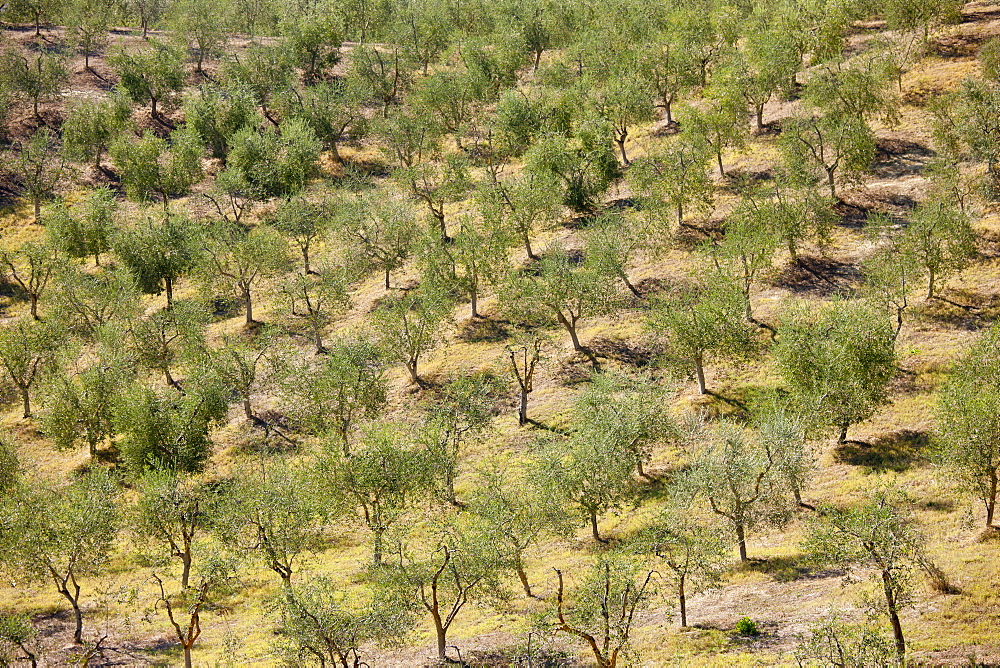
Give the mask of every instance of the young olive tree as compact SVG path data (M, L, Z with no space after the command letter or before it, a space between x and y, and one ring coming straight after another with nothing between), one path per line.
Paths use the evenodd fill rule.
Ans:
M815 405L824 422L839 428L839 443L846 442L848 427L871 417L887 400L887 386L896 371L893 328L885 317L869 305L848 301L837 301L818 311L807 312L804 308L792 309L778 329L778 340L774 353L780 370L793 395L801 405Z
M661 298L655 300L647 320L647 327L656 333L665 335L672 354L693 365L700 395L708 393L703 365L710 356L726 358L740 356L754 345L753 332L745 317L747 307L745 295L721 275L709 275L695 283L677 285Z
M790 172L806 182L817 173L824 175L831 200L837 201L836 179L838 174L853 179L869 169L875 157L875 142L873 133L865 121L851 114L828 113L824 115L802 115L791 119L784 125L780 140L786 165Z
M306 431L319 435L334 434L345 457L351 454L351 439L360 422L380 417L387 404L387 383L385 375L385 365L381 352L369 342L360 338L338 338L327 345L323 354L312 361L293 366L282 381L282 394L286 397L294 418Z
M438 341L442 328L451 320L453 309L451 300L435 288L424 288L410 291L400 296L385 300L372 314L372 323L382 349L388 358L404 362L412 384L419 385L421 381L418 372L418 361Z
M102 169L102 158L116 138L128 128L132 110L128 98L117 92L106 98L87 99L75 104L68 112L62 126L63 152L68 159L91 164L97 172Z
M713 513L726 520L735 535L741 563L748 561L746 539L748 532L767 527L783 525L789 518L790 505L785 497L776 467L763 447L742 428L734 424L722 424L714 433L706 433L707 442L678 483L694 497L706 499Z
M87 368L79 369L74 373L62 371L49 380L41 417L42 430L58 449L72 449L82 442L87 444L91 459L96 461L99 446L110 442L115 435L113 412L117 392L121 390L128 379L129 373L125 361L109 355L98 359Z
M162 374L166 384L180 390L182 385L173 377L172 369L185 358L195 358L204 346L204 327L209 323L210 313L202 304L189 300L176 300L169 309L161 309L134 319L126 326L129 336L127 341L137 362L143 367Z
M873 491L867 502L844 508L826 506L812 519L803 548L818 559L848 568L861 568L874 570L872 577L879 585L885 600L885 609L892 629L897 659L901 665L905 662L906 647L899 612L912 602L911 573L919 565L922 553L922 539L905 505L906 499L898 490L880 488Z
M419 232L410 208L398 202L367 196L347 203L337 225L336 234L346 242L366 264L380 272L384 277L384 290L390 290L390 273L402 267L413 251Z
M386 549L387 532L400 521L410 507L428 493L433 484L432 462L424 450L414 446L415 438L400 424L383 424L370 427L350 457L332 456L320 461L319 467L333 498L345 498L345 503L355 508L373 537L373 564L377 567L382 565Z
M326 576L318 575L293 586L290 595L282 599L280 610L280 621L277 631L280 637L278 648L290 663L300 665L307 659L317 659L320 665L346 666L350 668L361 668L368 665L363 659L370 644L383 645L400 642L413 625L412 604L388 587L378 586L368 600L358 603L347 602L339 585Z
M0 363L7 376L19 392L23 407L23 418L27 419L32 416L31 403L31 390L38 380L52 369L56 358L56 354L65 339L64 330L55 324L22 317L9 322L0 329Z
M654 555L668 570L661 572L661 577L670 579L677 597L680 627L687 628L687 600L689 594L696 593L718 581L729 560L731 547L720 534L717 527L701 520L686 504L691 500L681 493L657 516L653 524L643 528L635 539L635 545L641 552Z
M78 578L101 574L111 557L113 543L119 527L118 491L113 480L107 472L99 470L88 473L61 489L42 489L25 490L5 504L2 513L12 529L3 536L4 550L0 562L12 575L34 581L52 581L57 592L72 606L74 621L73 639L76 644L83 644L82 588Z
M257 226L250 229L225 221L220 221L202 236L203 250L200 271L205 282L233 293L244 303L245 326L250 327L255 323L253 309L253 293L266 279L281 274L289 268L289 261L286 243L276 231L266 226Z
M557 246L549 248L535 270L529 274L511 273L501 292L504 309L522 320L555 319L569 334L575 351L586 351L578 336L579 320L605 313L614 308L619 297L604 267L578 261L572 254Z
M175 98L184 87L183 55L178 50L162 42L150 41L146 47L132 51L119 49L108 58L108 62L119 77L121 87L135 104L149 105L151 117L154 121L162 121L160 112L172 106Z
M927 275L927 286L925 297L928 301L934 297L939 280L965 267L976 255L976 235L966 214L946 201L924 203L913 212L899 239L899 245L903 254Z
M537 334L529 335L523 333L514 337L513 341L505 347L506 355L509 360L509 368L518 387L519 404L518 409L518 422L522 426L528 422L528 397L533 392L536 369L542 358L542 351L548 341L542 336Z
M435 631L438 660L446 661L447 634L458 615L470 600L479 598L501 600L507 595L503 577L510 566L493 548L490 535L475 516L459 515L430 528L428 537L424 539L411 539L398 543L392 564L387 571L398 587L409 589L432 619Z
M32 203L35 223L40 223L41 205L44 200L51 197L62 177L65 165L62 155L57 149L57 136L45 126L34 132L27 140L21 142L14 167L23 185L23 192Z
M0 261L8 274L28 298L30 316L36 320L40 320L38 312L38 303L48 287L54 272L59 263L59 257L55 247L49 244L30 242L23 244L17 251L0 251Z
M259 469L244 469L229 483L228 488L219 502L218 518L213 523L218 538L226 545L238 552L254 558L281 578L283 592L287 595L291 594L292 578L300 562L307 554L317 552L326 544L322 529L331 512L331 507L319 497L312 469L282 463L265 465Z
M650 605L653 592L654 571L646 570L630 560L617 556L604 556L593 565L586 578L570 595L570 602L567 606L563 572L555 568L559 583L557 591L555 631L575 636L588 646L599 668L615 668L630 644L636 614Z
M79 258L93 257L96 265L100 266L100 256L112 248L111 240L119 225L121 209L113 191L106 187L100 187L91 191L82 202L72 207L61 206L52 211L44 220L47 234L52 246L72 257Z
M940 443L938 456L965 489L972 491L985 506L987 528L993 527L1000 484L1000 373L999 353L1000 349L1000 328L992 326L963 356L954 367L939 396L937 408L937 425Z
M170 198L186 194L202 177L202 158L204 151L200 138L190 127L184 125L171 133L169 142L147 130L140 138L121 133L111 145L109 150L112 160L119 171L126 194L130 199L140 202L150 202L160 198L166 214Z
M174 300L173 295L175 282L195 267L199 259L202 243L191 220L185 217L165 213L161 216L149 215L139 220L135 225L121 228L112 239L112 245L121 262L134 276L138 287L144 294L159 294L165 290L167 309L172 308Z

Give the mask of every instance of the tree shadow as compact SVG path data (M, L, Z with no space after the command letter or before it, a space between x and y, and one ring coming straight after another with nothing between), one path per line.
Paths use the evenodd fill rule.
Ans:
M870 443L858 441L848 441L838 445L834 453L835 461L861 467L872 473L893 472L903 472L926 461L925 452L930 446L929 434L925 431L903 429L875 439Z
M937 155L935 151L917 142L893 138L877 138L876 143L876 159L871 171L879 178L900 178L921 173L931 158ZM915 206L916 202L908 198Z
M802 255L784 267L772 284L798 294L814 294L820 296L828 296L849 291L860 278L860 271L855 265L828 258Z
M471 318L460 323L457 328L457 338L462 341L470 343L483 342L498 342L506 340L509 336L509 332L505 325L509 323L485 317Z
M594 355L601 358L615 361L639 368L649 366L663 353L662 346L634 344L619 338L595 337L589 342L588 347Z

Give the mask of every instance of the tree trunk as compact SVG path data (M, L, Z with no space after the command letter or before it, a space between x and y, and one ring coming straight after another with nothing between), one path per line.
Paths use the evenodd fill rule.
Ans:
M672 115L672 109L673 95L668 99L664 99L665 118L667 125L672 125L674 122Z
M561 312L557 312L557 319L564 327L570 335L574 350L579 352L584 350L579 340L576 329L576 325L564 316Z
M518 414L519 425L524 425L527 421L528 390L522 387L520 391L519 411Z
M478 305L478 291L475 285L473 285L470 290L470 302L471 318L475 319L479 318L479 314L477 309Z
M524 243L526 252L529 259L533 260L537 260L538 258L533 252L529 236L525 231L523 238Z
M903 665L905 657L905 642L901 625L898 615L896 602L894 594L892 590L891 577L889 573L883 570L882 574L883 586L887 604L887 607L893 632L895 648L900 665Z
M518 557L515 562L515 569L525 594L528 598L535 598L532 592L528 581L527 576L520 558Z
M835 181L835 168L827 168L827 181L831 199L835 201L837 200Z
M243 289L243 299L245 306L245 325L249 327L254 323L252 305L252 299L250 289Z
M243 399L242 403L246 419L252 421L254 417L249 396L248 396Z
M747 553L746 546L745 529L742 524L737 524L736 529L740 559L741 563L747 562Z
M23 406L23 418L27 419L31 417L31 408L29 392L28 388L21 388L21 395Z
M318 354L325 352L325 347L323 343L322 336L322 328L317 324L314 328L313 334L314 342L314 346L317 353Z
M589 518L592 532L592 536L594 540L600 543L607 543L606 539L602 538L599 533L597 517L597 510L589 510Z
M159 116L157 108L157 98L151 98L151 116L154 120L158 120Z
M926 301L932 299L934 295L934 289L936 278L935 271L931 268L928 273L928 278L927 289L925 297Z
M35 320L39 320L38 311L38 302L39 298L38 294L33 292L34 293L29 293L30 311L31 317Z
M685 580L685 575L681 574L679 577L678 586L678 595L680 618L680 624L682 628L687 628L686 605Z
M173 281L171 277L166 277L164 280L165 285L165 289L167 304L167 309L171 308L173 304Z
M384 549L383 540L383 529L378 529L373 531L374 535L373 548L373 564L379 567L382 563Z
M724 169L722 158L722 151L720 150L716 152L717 162L719 168L720 176L725 179L726 173Z
M996 468L989 472L990 485L987 502L987 512L986 523L987 527L991 527L994 518L998 488L998 472Z
M192 558L190 545L187 544L180 556L182 561L182 570L181 583L182 589L186 590L189 585L189 581L192 562Z
M615 140L619 148L620 154L622 159L623 165L627 167L631 164L628 158L626 153L625 146L626 137L622 135L621 139L617 138Z
M302 251L304 266L304 275L308 276L313 273L310 266L310 259L308 246L303 246Z
M677 207L677 224L680 228L683 224L683 204L678 202Z
M165 382L170 386L172 386L178 389L181 389L177 381L173 377L170 371L169 367L164 367L163 371L164 373Z
M384 287L387 292L390 288L390 268L385 268L384 275Z
M34 223L38 225L40 218L40 208L41 200L40 196L34 196L33 199L34 219Z
M755 106L755 113L756 127L758 131L763 131L765 128L763 121L763 104Z
M532 72L537 72L542 54L543 50L536 50L534 56L533 67Z
M193 666L191 652L191 646L186 644L182 644L183 651L184 665L185 668L192 668Z
M699 394L703 395L707 394L707 390L702 357L700 354L694 357L694 362Z
M416 358L412 358L414 359L407 360L405 364L410 376L411 384L415 385L419 385L420 380L417 371L417 366L418 362Z
M842 444L846 443L847 439L847 434L849 425L845 424L841 425L840 432L838 436L838 443Z

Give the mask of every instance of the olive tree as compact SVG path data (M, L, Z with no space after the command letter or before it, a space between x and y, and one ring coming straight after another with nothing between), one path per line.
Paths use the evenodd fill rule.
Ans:
M1000 481L1000 424L998 420L1000 401L1000 367L997 354L1000 349L1000 328L992 326L957 362L940 393L937 408L937 423L940 436L938 456L946 465L950 475L954 476L965 489L973 491L986 508L986 528L993 527Z
M118 135L127 129L132 110L128 99L118 93L114 93L106 98L88 99L78 102L69 110L62 126L63 152L69 159L90 164L99 172L102 167L102 158Z
M55 324L22 317L9 322L0 329L0 363L7 376L19 392L23 407L23 416L26 420L32 416L30 391L38 380L51 370L55 361L57 352L63 343L65 335L63 330Z
M57 149L57 136L45 126L34 132L26 141L22 141L14 166L23 186L23 192L32 203L35 223L40 222L41 208L42 202L53 194L62 177L65 165L61 154Z
M785 524L789 517L790 505L785 497L775 465L764 448L744 429L732 423L724 423L712 432L705 432L706 442L693 459L690 467L679 480L679 485L694 497L707 501L711 511L722 518L731 528L735 536L741 563L748 561L746 539L748 531Z
M44 219L47 234L52 245L71 257L80 258L93 257L96 265L100 266L100 255L111 249L111 239L118 226L120 218L120 206L113 192L108 187L100 187L91 191L82 202L72 207L61 206L50 212Z
M113 237L112 244L116 253L124 265L136 279L137 286L144 294L158 294L165 291L167 308L171 308L174 302L173 295L175 282L193 268L199 260L201 241L191 220L186 217L165 213L161 216L147 215L131 226L121 228Z
M285 271L289 265L286 243L274 229L266 226L257 226L250 229L225 221L219 221L203 234L203 254L199 269L203 279L207 284L220 287L234 294L243 302L246 326L250 327L255 323L253 311L253 293L264 281Z
M703 365L709 357L731 358L745 354L754 344L753 332L745 317L747 307L745 295L723 276L710 274L694 282L676 285L662 297L655 300L647 318L647 328L665 337L671 354L693 366L700 394L708 393Z
M372 324L381 346L387 357L403 362L408 372L411 383L416 385L421 382L418 372L418 361L439 340L442 327L452 319L452 303L444 294L432 287L409 291L403 295L385 300L372 314Z
M54 247L48 244L28 242L15 251L0 252L0 261L9 275L28 298L30 315L34 319L39 320L38 303L48 286L59 261L59 257Z
M352 247L367 264L384 275L384 289L390 290L390 272L400 268L411 255L418 236L418 230L410 208L400 203L368 196L347 202L337 224L336 234Z
M183 55L178 50L162 42L150 40L145 47L132 51L120 48L108 58L108 62L119 76L120 85L134 103L142 105L150 105L151 118L155 121L161 121L160 112L174 103L174 99L184 87Z
M111 556L113 543L119 529L118 491L111 476L106 471L98 470L87 473L61 489L36 488L27 490L5 503L2 512L14 531L5 532L3 556L0 561L8 572L36 581L51 581L59 595L69 603L73 611L74 624L73 639L76 644L83 644L83 592L79 578L100 574L106 567Z
M899 245L903 254L927 275L926 299L934 298L938 281L963 268L976 256L976 235L966 214L948 202L938 201L923 204L913 211L899 239Z
M650 605L653 592L654 571L643 568L633 561L617 556L603 556L593 565L583 581L567 597L564 587L564 578L561 570L555 568L558 579L554 630L577 637L588 646L599 668L615 668L622 654L628 650L637 613Z
M898 490L879 488L872 491L866 502L846 507L826 506L812 518L803 548L819 560L849 568L870 570L884 596L886 610L892 630L897 658L901 665L905 662L906 646L899 612L912 603L911 573L919 565L922 552L922 539L905 505L906 499Z
M350 457L330 456L320 461L319 468L333 499L343 498L345 503L355 509L373 538L372 562L377 567L382 565L386 550L387 532L398 523L412 506L428 493L433 484L432 463L425 450L415 445L415 440L403 425L388 423L369 427Z
M839 442L846 442L848 427L871 417L887 400L887 385L896 372L893 328L885 317L869 305L848 301L837 301L819 310L791 309L788 316L778 327L778 342L774 349L777 364L791 392L802 405L814 404L825 423L839 428Z
M311 361L293 365L281 382L281 391L291 409L292 416L305 430L318 435L334 434L339 443L345 457L351 454L350 442L354 432L362 421L379 417L387 405L387 384L381 351L361 337L352 338L342 337L331 342L325 347L324 354Z

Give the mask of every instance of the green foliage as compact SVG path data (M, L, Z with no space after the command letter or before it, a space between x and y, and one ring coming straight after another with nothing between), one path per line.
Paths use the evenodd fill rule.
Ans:
M291 588L291 579L300 560L305 554L318 551L326 544L321 528L331 509L316 492L311 470L289 464L271 464L258 468L246 467L230 482L213 525L219 538L229 547L252 557L279 576L286 591Z
M837 301L819 310L792 309L778 329L778 343L773 351L779 368L794 397L804 406L815 405L826 423L840 428L840 441L845 441L848 427L871 417L886 400L887 384L895 373L895 361L893 328L884 316L867 304L849 301Z
M116 431L122 435L118 445L124 466L135 474L150 469L185 472L199 471L210 455L211 442L208 432L213 425L224 416L228 408L228 398L222 386L203 374L194 382L188 382L184 395L178 395L175 389L160 391L137 384L121 392L116 403L114 416Z
M127 128L131 115L131 108L126 98L116 92L108 98L88 99L79 102L70 109L62 125L63 152L69 159L81 162L88 161L97 169L101 168L102 156L109 148L117 136Z
M133 226L122 228L114 237L113 246L122 263L135 278L137 286L144 294L159 294L166 289L168 307L173 303L173 287L177 280L193 268L199 260L201 242L197 235L197 230L189 218L166 214L160 215L146 215Z
M181 91L184 85L183 57L180 51L161 42L150 40L145 48L133 51L119 49L108 58L108 62L119 76L119 84L133 102L143 105L150 104L151 115L154 120L159 118L159 112L168 110L173 105L175 96Z
M303 190L308 180L316 173L321 144L311 129L301 119L284 120L278 128L271 127L262 130L254 127L245 127L237 131L230 140L230 149L226 163L225 177L234 180L252 199L265 200L275 197L289 198Z
M220 20L218 3L208 0L177 0L169 6L171 23L175 36L186 47L191 43L196 53L196 71L202 73L205 59L218 55L226 41L223 24Z
M42 430L58 449L68 449L76 447L79 442L86 443L92 458L97 456L98 446L109 441L116 434L113 419L113 410L118 394L125 386L129 373L122 360L113 358L99 360L90 366L74 373L64 372L56 375L49 380L41 418Z
M919 206L912 214L899 239L900 249L904 256L927 276L926 298L930 299L935 296L938 281L964 268L977 254L976 235L966 214L948 201L932 201Z
M325 346L323 355L312 361L293 365L282 381L282 394L286 397L291 415L304 430L317 435L335 435L345 455L349 455L351 436L361 422L381 416L387 404L387 384L381 352L370 343L362 338L337 338Z
M245 321L248 326L254 324L252 293L264 280L286 271L290 265L285 242L273 228L261 225L251 229L226 221L220 221L207 230L202 238L204 242L202 260L198 268L203 281L209 286L222 289L235 295L243 301L245 309Z
M111 248L111 238L117 228L120 217L120 206L113 192L108 187L101 187L90 191L84 200L72 208L61 206L49 212L45 219L45 227L52 246L72 257L78 258L93 257L96 264L100 265L100 256Z
M737 621L734 629L739 635L749 637L760 635L760 632L755 622L750 618L746 616Z
M837 199L836 178L838 174L848 179L855 179L869 169L875 157L875 139L867 123L862 119L850 114L828 113L822 116L799 115L784 125L780 141L786 165L793 177L809 184L819 174L824 175L831 199Z
M570 138L548 135L541 138L525 153L525 168L531 172L549 175L559 180L563 189L563 203L578 212L587 212L593 209L614 179L619 176L619 166L607 141L611 129L602 121L585 121L575 128L574 136Z
M995 513L1000 473L1000 388L1000 327L992 326L981 337L956 364L940 392L937 408L937 428L940 435L938 457L947 467L949 477L974 494L985 506L987 527L992 525Z
M204 148L198 135L190 126L182 126L171 133L169 142L147 130L140 138L121 134L110 147L110 155L121 175L122 182L129 198L141 202L154 201L157 194L167 208L169 198L186 194L190 187L202 178L202 159Z
M37 660L39 651L35 644L37 632L32 623L30 615L23 613L0 614L0 665L12 665L17 659L26 659L34 665ZM23 657L16 657L16 651L23 653Z
M85 69L90 69L90 57L106 47L109 40L108 30L110 22L115 11L115 4L106 0L73 0L69 5L63 17L67 27L67 38L83 53L85 60Z
M363 136L366 126L366 119L363 110L363 104L367 99L363 84L356 76L348 76L318 83L301 89L291 89L282 99L282 106L287 117L300 119L306 124L331 152L335 160L342 161L338 147L339 143L349 136L354 140Z
M834 610L830 614L813 624L795 652L796 660L803 666L836 664L849 668L881 667L895 665L896 661L890 641L869 622L859 623L850 623L842 620Z
M128 335L127 344L137 363L149 369L162 373L168 385L178 386L170 371L179 360L195 358L204 344L203 330L211 316L203 304L189 300L176 300L171 306L133 319L127 325Z
M555 630L578 637L588 645L600 668L613 668L621 655L628 652L636 614L649 607L653 593L651 582L654 572L648 571L633 560L612 554L598 559L587 573L586 577L569 595L569 606L564 599L563 573L557 569L559 581Z
M326 483L324 487L333 503L342 498L346 504L356 509L364 524L373 535L373 562L377 567L381 564L385 553L387 532L402 519L407 510L422 499L433 485L433 462L424 450L413 445L414 440L403 425L396 423L374 424L366 430L357 447L350 457L330 456L320 461L319 470Z
M14 168L21 181L24 195L33 203L35 223L39 222L42 201L51 196L63 176L64 164L61 154L57 149L58 137L47 127L42 127L34 132L26 141L22 141Z
M54 323L23 317L12 320L0 328L0 365L11 382L18 388L23 404L23 418L31 418L30 390L37 380L53 369L57 352L64 341L64 331Z
M339 48L342 40L337 22L332 8L318 2L316 8L291 14L281 23L281 31L285 39L284 46L292 63L303 70L303 79L308 84L312 84L324 76L326 70L339 62L340 58Z
M723 275L710 274L692 284L675 286L669 293L653 301L646 325L653 331L666 337L670 352L674 357L694 366L700 393L707 392L704 375L704 364L709 357L738 357L753 348L755 332L745 317L748 309L747 297Z
M99 340L106 329L136 316L141 310L141 297L132 274L120 267L105 270L98 273L87 273L71 265L58 273L58 289L53 296L53 309L61 322L68 330L90 340Z
M605 313L613 309L618 299L618 295L604 266L581 262L567 251L557 246L553 246L548 249L533 272L529 274L511 273L501 292L502 308L522 322L556 321L565 328L570 335L575 350L580 351L584 350L578 336L577 328L581 319Z
M410 629L414 621L410 602L385 588L378 588L367 602L348 601L338 586L326 576L313 576L304 583L294 586L289 595L280 600L280 624L277 631L281 638L279 648L291 663L299 664L308 659L319 658L334 665L359 663L365 653L364 646L376 643L382 646L397 644Z
M386 358L403 362L407 368L412 384L419 384L418 361L439 339L443 327L452 317L452 303L446 296L431 288L423 288L385 299L372 314L372 324Z
M641 200L648 210L654 225L662 230L661 234L670 228L669 220L675 219L678 227L684 224L685 211L693 208L697 212L707 211L712 203L712 186L708 176L708 161L710 156L703 141L693 141L683 134L677 140L669 142L663 149L646 158L636 161L629 172L629 181L635 191L640 193Z
M78 579L99 574L106 568L112 553L112 545L119 528L118 491L112 477L104 470L96 470L79 477L66 487L55 489L37 486L24 492L5 504L0 512L0 524L13 528L3 536L4 548L0 563L7 572L38 582L51 581L58 593L70 603L74 612L75 622L74 642L82 644L83 616L81 608L82 590Z
M767 451L745 428L727 422L710 432L704 432L705 444L692 460L690 467L678 481L679 488L694 496L708 501L711 511L721 517L729 524L735 535L741 562L747 562L746 533L751 531L784 525L790 519L790 505L784 493L781 477Z
M336 223L336 233L351 249L350 255L369 267L377 270L384 275L386 291L390 286L390 273L402 266L411 254L419 233L410 208L398 202L370 196L363 196L345 203Z
M232 137L244 127L257 125L261 118L256 111L256 102L249 92L241 88L224 89L216 86L203 85L195 92L187 96L184 106L186 124L194 130L209 150L212 156L224 160L229 153Z

